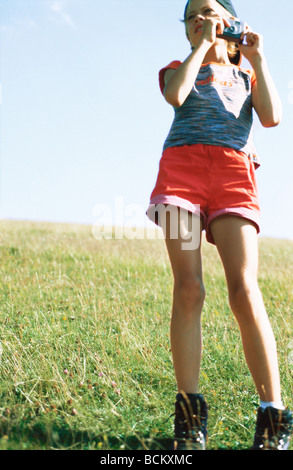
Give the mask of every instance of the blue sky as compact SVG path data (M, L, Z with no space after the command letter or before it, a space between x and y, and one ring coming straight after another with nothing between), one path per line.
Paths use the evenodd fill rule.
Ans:
M149 226L145 213L155 181L163 143L173 119L173 110L162 98L158 85L158 70L172 60L184 60L190 52L181 20L186 0L1 0L0 9L2 102L1 107L0 212L0 218L93 224L97 219L97 208L103 207L104 224L121 223ZM265 50L269 65L283 101L284 117L281 125L273 129L265 129L255 120L254 140L262 161L262 166L257 172L262 208L262 236L293 239L292 203L293 199L293 154L291 137L293 130L293 65L291 47L293 0L233 0L238 15L264 36Z

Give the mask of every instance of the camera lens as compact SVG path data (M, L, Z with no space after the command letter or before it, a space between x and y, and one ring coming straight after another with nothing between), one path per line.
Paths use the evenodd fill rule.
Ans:
M231 33L234 33L236 30L235 26L231 26L229 29Z

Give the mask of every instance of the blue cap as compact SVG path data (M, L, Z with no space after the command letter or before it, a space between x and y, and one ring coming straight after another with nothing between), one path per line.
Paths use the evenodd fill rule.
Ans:
M237 17L237 14L233 6L231 1L229 0L217 0L217 2L223 6L232 16Z
M216 0L219 4L229 12L232 16L237 17L237 14L233 6L231 1L229 0ZM189 1L188 1L185 8L184 16L184 20L186 19L186 15L189 3Z

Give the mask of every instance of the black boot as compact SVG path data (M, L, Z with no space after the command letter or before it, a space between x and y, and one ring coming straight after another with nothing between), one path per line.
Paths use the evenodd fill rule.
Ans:
M207 405L202 394L190 394L180 393L176 395L175 412L175 429L174 450L205 450L205 448L207 437L207 420L208 416L207 409Z
M264 410L259 407L257 417L256 430L252 450L288 450L290 438L293 428L293 418L292 413L288 410L280 410L272 407L268 407Z

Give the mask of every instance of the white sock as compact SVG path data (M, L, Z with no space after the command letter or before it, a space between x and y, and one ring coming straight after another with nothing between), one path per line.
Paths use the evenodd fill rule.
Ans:
M260 407L265 410L268 407L272 407L278 409L283 410L285 409L283 405L282 401L270 401L272 402L261 401L260 403Z

